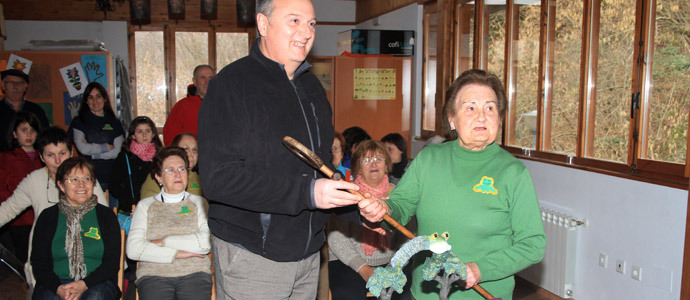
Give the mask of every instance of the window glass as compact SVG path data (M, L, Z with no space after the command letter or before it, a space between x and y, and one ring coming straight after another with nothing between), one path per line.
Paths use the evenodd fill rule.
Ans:
M456 54L457 60L455 72L455 76L456 78L463 72L472 68L473 64L474 28L474 23L475 5L473 4L458 4L458 13L459 19L457 23L457 31L458 36L456 39Z
M232 33L220 32L216 34L216 52L217 62L216 64L218 71L227 65L242 57L248 55L248 33Z
M514 103L515 115L517 118L515 125L515 133L514 146L525 148L535 148L536 130L536 115L538 92L539 41L540 27L540 6L538 0L536 4L518 5L514 5L517 19L517 36L513 37L512 45L513 55L511 62L514 72L511 85L515 86Z
M436 90L436 78L437 32L438 14L436 12L425 14L425 46L424 87L422 124L422 130L435 131L436 118L436 108L435 104Z
M622 162L627 162L628 146L628 139L630 119L631 81L633 61L635 25L635 1L601 0L598 39L598 51L596 67L596 94L590 100L595 102L595 112L592 151L587 151L586 155L594 158Z
M549 10L555 16L555 20L550 20L549 24L554 27L549 29L550 34L547 47L548 51L547 79L545 87L547 94L547 100L551 107L551 116L546 126L550 126L549 135L545 137L544 150L568 154L575 154L577 147L579 96L579 81L581 60L583 1L563 0L556 0L551 2L552 6Z
M489 14L489 25L488 40L487 44L488 48L488 70L498 76L503 81L505 49L505 13L506 5L487 5L486 9ZM494 1L498 3L503 1Z
M193 71L195 67L201 64L209 64L208 32L175 32L175 46L176 92L175 102L187 96L187 86L192 83Z
M150 117L157 126L162 126L165 122L167 114L166 111L166 91L164 47L163 31L136 31L135 36L136 78L136 99L138 115Z
M679 0L656 0L655 31L652 70L652 90L647 108L649 118L648 125L645 129L646 150L642 154L643 158L684 164L687 147L687 138L690 95L690 62L688 26L690 22L690 7L687 2Z

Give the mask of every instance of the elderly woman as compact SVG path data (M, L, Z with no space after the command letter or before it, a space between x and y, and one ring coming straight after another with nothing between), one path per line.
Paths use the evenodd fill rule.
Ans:
M392 243L393 238L397 235L365 220L360 223L347 222L334 215L328 223L328 242L331 252L329 256L329 280L333 299L366 299L366 282L377 266L384 266L389 263L401 239L397 239ZM369 193L376 197L386 197L392 190L394 185L389 183L387 174L391 169L391 160L383 143L372 140L361 141L357 147L351 160L353 171L356 176L354 183L358 185L361 193ZM396 299L406 299L410 296L405 294L405 298L393 298Z
M189 173L187 191L192 194L199 196L202 196L202 191L199 176L197 172L198 152L198 146L197 139L192 133L181 133L174 137L171 143L171 146L176 146L184 149L187 153L189 164L191 169ZM141 199L153 196L161 192L161 185L156 180L153 175L147 177L141 187Z
M86 157L95 165L96 177L103 186L107 190L112 167L120 151L125 138L125 133L120 122L116 117L111 105L107 91L102 85L97 82L91 82L86 87L82 99L82 104L79 109L78 116L73 119L68 131L81 155Z
M98 204L97 197L93 194L95 181L93 166L83 156L66 159L59 167L56 174L56 184L60 191L58 204L44 210L40 215L35 225L32 248L31 261L36 282L33 299L105 299L117 299L119 292L115 282L119 268L120 246L120 232L117 218L108 207Z
M456 134L457 139L441 144L427 146L414 160L386 203L377 199L360 202L362 214L372 221L379 220L388 208L392 217L404 224L416 214L420 235L449 231L452 250L468 267L468 277L459 290L452 291L449 299L483 299L477 292L468 289L479 283L496 297L511 300L514 286L513 274L541 260L544 254L545 240L536 194L528 171L522 163L494 142L506 109L506 97L501 82L496 76L480 70L469 70L455 80L447 92L444 113L449 126ZM438 299L439 287L433 282L423 282L421 275L421 265L426 257L419 255L414 258L413 268L412 293L416 300Z
M159 194L141 200L134 211L126 249L127 255L130 259L139 261L136 284L142 299L211 299L211 277L210 260L207 256L210 250L210 233L203 198L185 191L188 182L189 162L185 150L178 147L163 147L153 159L152 173L163 186Z

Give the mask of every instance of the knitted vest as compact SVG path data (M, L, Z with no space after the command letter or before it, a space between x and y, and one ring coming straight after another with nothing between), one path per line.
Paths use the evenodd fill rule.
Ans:
M199 207L187 197L179 203L163 203L155 200L148 209L148 214L146 238L148 240L160 239L174 235L183 235L194 234L199 231L198 222L198 216L197 212ZM206 257L201 258L195 257L182 259L174 259L172 263L166 264L144 262L140 262L137 271L137 278L142 278L146 276L177 277L199 272L210 273L210 259Z

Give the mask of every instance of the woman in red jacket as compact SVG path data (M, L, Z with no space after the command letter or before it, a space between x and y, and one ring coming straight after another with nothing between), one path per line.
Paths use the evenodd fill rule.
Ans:
M4 201L10 197L19 183L31 172L44 166L34 148L37 134L40 130L40 121L34 114L27 112L20 112L16 114L11 123L11 131L9 144L11 150L0 153L0 202ZM32 209L28 208L8 225L0 230L0 239L5 246L13 252L18 259L23 263L27 262L29 236L34 219L34 214Z

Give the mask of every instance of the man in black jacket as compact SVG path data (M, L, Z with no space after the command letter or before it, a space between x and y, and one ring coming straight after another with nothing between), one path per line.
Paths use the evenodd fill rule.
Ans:
M318 277L319 251L324 242L324 226L332 208L355 204L359 199L341 189L359 189L355 184L327 179L299 159L281 144L283 136L290 136L305 145L326 162L331 162L330 148L334 137L331 108L318 78L308 71L310 65L304 61L313 44L315 31L315 15L311 0L266 0L257 3L257 26L260 36L252 47L249 55L227 66L212 79L199 112L199 169L205 197L210 200L209 224L212 234L214 264L218 299L315 299Z
M29 76L22 71L14 69L9 69L1 72L2 84L2 90L5 96L0 103L0 152L8 150L8 141L11 136L9 135L10 129L10 123L17 112L22 111L32 113L37 116L41 124L41 128L46 128L50 125L45 112L39 105L24 99L26 93L28 88Z

